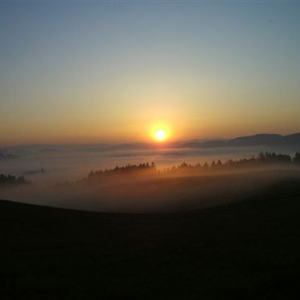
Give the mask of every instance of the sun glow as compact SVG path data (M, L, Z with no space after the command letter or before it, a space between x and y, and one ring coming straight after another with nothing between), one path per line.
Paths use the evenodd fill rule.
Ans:
M167 136L166 131L162 129L158 129L155 133L155 136L156 140L161 142L165 140Z
M173 137L170 125L165 122L157 122L149 128L149 136L151 140L156 142L157 143L164 143L168 141Z

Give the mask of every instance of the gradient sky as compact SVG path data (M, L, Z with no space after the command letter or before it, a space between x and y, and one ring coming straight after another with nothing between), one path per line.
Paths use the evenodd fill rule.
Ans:
M82 1L0 1L0 144L92 142L109 141L147 141L153 126L166 126L170 132L170 138L177 139L228 137L263 132L290 133L300 131L300 1L277 0L247 1Z

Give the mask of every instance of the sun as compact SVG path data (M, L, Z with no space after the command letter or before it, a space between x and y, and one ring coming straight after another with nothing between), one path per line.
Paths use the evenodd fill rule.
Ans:
M158 143L164 143L167 141L169 141L172 136L172 133L170 125L162 122L157 122L157 123L151 126L150 129L149 134L150 132L150 138L154 141Z
M167 136L166 131L163 129L159 129L155 131L155 136L156 140L160 141L161 142L165 140Z

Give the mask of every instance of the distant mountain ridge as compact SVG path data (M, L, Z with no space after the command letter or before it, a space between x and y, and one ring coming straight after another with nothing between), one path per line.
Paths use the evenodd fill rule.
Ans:
M237 137L232 139L226 140L222 140L198 141L193 141L185 143L184 146L189 147L203 147L207 148L212 147L236 147L259 146L300 146L300 133L290 134L292 135L268 134L259 134L248 136Z

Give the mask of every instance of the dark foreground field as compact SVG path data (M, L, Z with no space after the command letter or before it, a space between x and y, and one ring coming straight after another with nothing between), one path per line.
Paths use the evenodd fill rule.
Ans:
M27 205L4 201L0 201L0 232L1 236L0 271L0 299L273 299L298 299L299 295L298 287L300 272L300 180L281 181L268 190L237 203L181 214L150 215L106 214L75 211Z

